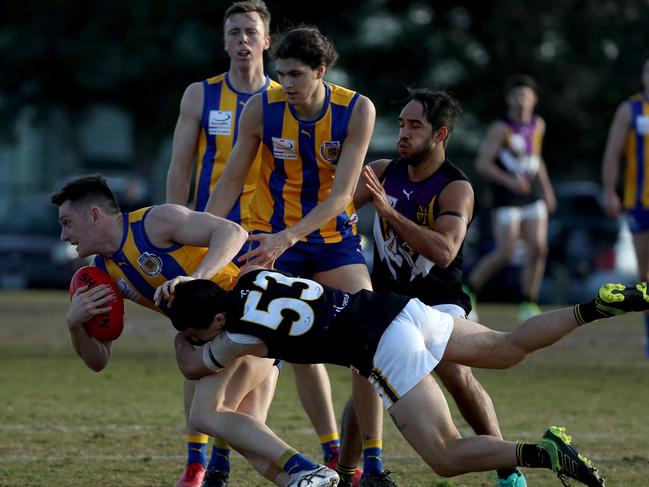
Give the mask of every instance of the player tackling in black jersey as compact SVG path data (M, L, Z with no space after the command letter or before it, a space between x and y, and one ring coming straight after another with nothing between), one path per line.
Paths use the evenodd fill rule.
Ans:
M629 312L649 309L646 282L634 285L608 284L601 287L597 297L586 303L533 316L512 332L498 332L472 321L437 311L419 301L391 293L360 292L352 295L311 281L259 268L250 268L241 275L234 289L228 293L210 281L194 280L177 285L171 309L172 324L180 332L176 341L181 371L191 378L209 376L243 355L280 358L297 363L324 362L352 367L373 384L400 431L417 452L438 475L449 477L465 473L518 466L553 469L562 479L573 478L589 486L603 486L604 482L591 462L573 447L563 428L551 426L538 444L508 442L493 436L462 437L453 423L445 398L430 373L441 360L482 368L509 368L522 361L529 353L552 344L585 323ZM232 445L267 458L292 475L294 486L336 486L338 476L334 471L313 464L272 433L267 427L249 416L233 413L227 418L212 416L209 405L201 407L201 392L209 398L209 390L202 391L200 379L190 421L200 430L221 436ZM208 342L198 350L189 344L187 338Z

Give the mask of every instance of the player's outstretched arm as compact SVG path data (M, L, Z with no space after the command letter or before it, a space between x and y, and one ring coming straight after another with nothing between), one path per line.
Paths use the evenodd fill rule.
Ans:
M180 106L180 111L173 137L171 162L167 173L166 192L166 202L174 203L183 205L187 204L193 163L199 131L204 94L204 89L201 83L197 82L188 86L183 95Z
M90 289L86 286L79 287L72 298L66 318L71 339L74 350L88 367L93 371L98 372L104 369L108 363L111 355L112 342L102 342L91 336L82 325L94 316L110 311L109 303L113 298L112 289L105 285L99 285Z
M616 192L616 187L618 178L620 161L631 122L631 109L628 103L624 102L618 107L610 127L603 159L602 168L602 177L604 193L605 207L608 214L613 217L619 216L622 206L619 198Z
M207 247L208 250L200 264L191 276L180 276L165 283L158 288L154 296L154 300L158 306L161 299L168 299L172 293L176 284L190 278L199 278L209 279L228 264L234 257L246 241L247 233L243 228L234 222L205 213L193 211L178 205L162 205L152 209L145 223L145 227L150 239L160 247L178 244L199 247Z
M179 370L187 379L196 380L219 371L228 366L238 358L247 355L265 356L267 349L262 343L250 344L238 343L230 339L227 333L221 332L209 342L201 346L190 343L189 339L179 332L175 340L176 357Z

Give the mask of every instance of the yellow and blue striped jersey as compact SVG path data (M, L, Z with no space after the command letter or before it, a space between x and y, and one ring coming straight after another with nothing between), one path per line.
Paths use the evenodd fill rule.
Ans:
M228 72L203 81L204 93L204 100L198 141L196 174L195 183L195 210L204 211L211 192L221 175L228 158L237 138L239 116L249 98L255 94L280 85L267 76L264 86L255 93L241 93L236 91L230 82ZM256 186L260 156L258 155L246 180L242 194L231 211L227 218L240 224L247 225L249 203Z
M259 184L252 199L250 222L252 228L259 231L275 233L293 225L307 214L331 193L336 167L346 136L351 115L359 94L333 84L325 83L326 96L322 111L315 120L307 121L300 120L280 87L263 92L263 128L262 159L259 171ZM303 241L318 243L332 243L339 242L356 234L353 203L350 203L342 213L320 228L306 236Z
M177 244L167 248L158 248L151 243L145 231L144 223L148 213L153 206L132 212L123 214L124 230L121 245L118 251L110 257L95 255L94 265L108 273L118 286L125 298L167 315L166 301L162 303L160 308L155 306L153 299L156 288L165 282L180 275L191 275L200 264L208 248L190 246ZM225 289L230 289L234 286L239 270L232 262L210 279Z
M632 113L631 126L626 141L624 151L626 162L623 203L625 208L649 208L649 98L641 93L637 93L628 99Z

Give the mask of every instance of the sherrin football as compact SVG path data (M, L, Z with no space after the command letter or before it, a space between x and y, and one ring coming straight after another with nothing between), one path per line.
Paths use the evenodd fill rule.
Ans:
M114 282L107 273L95 267L90 266L86 266L77 270L71 279L70 288L70 299L79 287L88 286L89 289L102 284L106 284L112 287L115 298L107 304L111 306L111 311L99 315L96 315L83 325L91 336L101 341L112 341L117 339L122 333L124 326L124 303L123 296Z

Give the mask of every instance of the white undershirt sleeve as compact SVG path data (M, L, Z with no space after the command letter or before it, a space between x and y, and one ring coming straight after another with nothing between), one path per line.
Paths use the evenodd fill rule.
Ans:
M203 346L202 351L202 358L204 365L213 371L217 372L227 366L238 357L241 351L248 345L234 342L227 333L221 333L214 338L211 342Z

